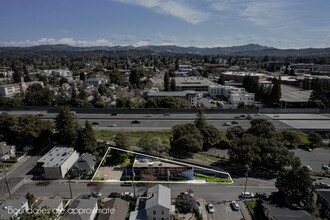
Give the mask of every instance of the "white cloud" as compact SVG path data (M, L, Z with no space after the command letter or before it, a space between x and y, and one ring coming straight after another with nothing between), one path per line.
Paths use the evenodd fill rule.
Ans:
M140 41L134 44L133 46L136 47L146 46L150 44L148 43L150 42L143 40L141 41Z
M196 9L192 7L187 3L181 0L146 0L115 0L115 1L128 4L138 5L144 7L149 8L159 13L168 14L181 19L189 23L196 24L200 23L209 19L209 14L203 11Z
M93 46L113 46L113 43L105 39L99 39L94 41L80 40L76 40L73 38L63 38L59 39L51 38L41 38L41 39L33 41L29 40L21 41L0 41L0 46L11 47L11 46L24 47L40 45L46 45L63 44L67 44L67 45L84 47Z

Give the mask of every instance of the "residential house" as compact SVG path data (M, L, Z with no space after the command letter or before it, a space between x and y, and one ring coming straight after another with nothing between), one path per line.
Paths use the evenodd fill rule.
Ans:
M175 211L175 207L171 205L171 190L168 188L159 184L155 186L148 189L147 196L138 198L137 203L135 210L131 212L129 220L169 220L171 215Z
M106 212L100 211L99 213L98 220L125 220L129 209L129 202L126 201L120 198L114 198L104 203L101 209L107 210L111 210Z
M108 81L107 79L99 77L95 78L90 78L86 80L85 81L84 83L86 88L86 86L89 87L87 86L97 87L101 85L103 83L107 83Z
M330 191L318 191L317 200L317 202L321 208L321 216L325 217L326 218L330 219Z
M268 220L312 220L314 219L310 214L303 210L293 209L291 209L287 207L280 206L277 204L270 203L268 202L264 202L263 204L262 202L263 210L265 215Z
M0 206L0 219L11 219L17 216L20 212L27 211L28 211L29 208L28 201L25 197L21 197L17 199L15 199L5 200Z
M57 196L56 196L53 198L41 199L36 202L35 204L37 208L41 208L45 207L49 208L52 212L56 212L58 214L62 214L60 213L64 210L63 199L61 197Z
M41 176L47 179L59 179L64 178L66 174L73 165L78 159L80 154L71 147L63 146L60 145L53 148L37 161L37 165L40 170Z
M95 217L97 213L98 208L97 203L97 199L92 197L88 198L90 199L74 199L66 210L65 214L59 219L62 220L93 220ZM81 210L81 212L80 213L77 211Z
M0 161L2 161L10 159L12 157L16 157L16 146L12 145L7 145L6 142L0 142Z
M92 155L88 153L84 153L84 154L79 157L79 158L71 168L71 170L77 172L81 178L84 174L85 174L89 175L93 173L95 168L96 160L95 156Z

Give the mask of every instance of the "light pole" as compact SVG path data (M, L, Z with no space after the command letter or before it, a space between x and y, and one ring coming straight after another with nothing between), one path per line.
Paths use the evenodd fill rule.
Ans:
M71 185L70 177L69 170L68 171L68 179L70 194L72 200L73 198L73 197Z
M133 187L133 193L134 199L136 195L134 194L136 194L135 189L135 176L134 167L133 170L133 185L132 183Z

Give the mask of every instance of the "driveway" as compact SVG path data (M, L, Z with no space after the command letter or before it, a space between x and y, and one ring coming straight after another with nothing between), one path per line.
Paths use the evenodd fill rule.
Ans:
M231 208L230 203L228 200L227 202L223 203L223 202L215 204L214 203L215 212L211 214L209 213L207 214L208 218L208 220L220 220L218 219L227 220L240 220L243 218L245 218L247 220L252 220L251 216L250 216L248 211L245 205L242 201L238 201L241 211L235 211Z

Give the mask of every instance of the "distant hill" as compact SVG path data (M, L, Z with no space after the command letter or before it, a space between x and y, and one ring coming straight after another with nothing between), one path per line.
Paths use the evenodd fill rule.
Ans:
M7 52L12 54L16 52L28 53L31 52L50 52L54 51L58 52L65 51L69 52L84 51L110 51L114 52L127 51L125 52L134 51L149 51L159 53L167 52L168 53L190 54L211 55L222 55L245 56L274 56L278 57L291 56L330 56L330 48L317 48L295 49L279 49L271 47L268 47L256 44L250 44L238 46L226 47L201 48L195 47L183 47L172 45L161 46L151 45L138 47L128 46L116 46L112 47L106 46L78 47L71 46L67 45L60 44L56 45L43 45L28 47L0 47L0 53L5 53Z

